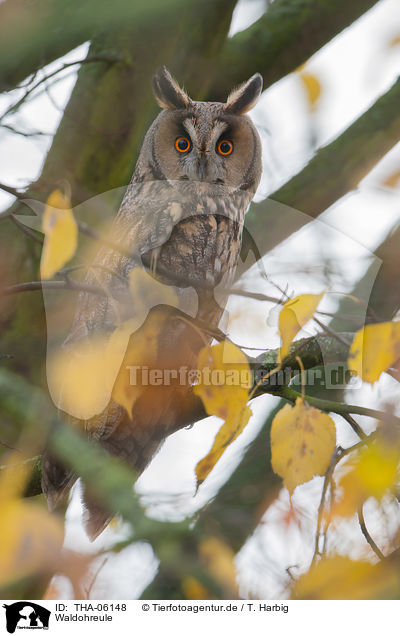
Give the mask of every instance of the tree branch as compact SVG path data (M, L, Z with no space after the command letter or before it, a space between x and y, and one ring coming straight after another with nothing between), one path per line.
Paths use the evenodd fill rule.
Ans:
M23 0L8 0L0 4L0 90L11 90L38 69L61 57L79 45L91 40L99 34L106 32L117 32L128 24L135 24L140 28L156 15L165 20L171 13L182 11L188 0L149 0L145 3L128 0L116 0L112 3L95 0L36 0L29 2Z
M400 418L386 412L361 406L353 405L317 398L306 394L305 401L312 406L323 411L336 413L341 415L344 414L357 414L373 418L382 421L390 421L400 424ZM291 402L295 402L299 398L301 398L301 393L287 387L284 387L277 392L277 394Z
M0 189L12 195L17 198L19 198L23 196L19 191L19 190L11 186L7 185L3 183L0 183ZM1 215L0 217L1 219L3 215ZM6 218L5 214L3 218Z
M208 92L213 99L225 100L227 94L237 83L245 80L258 70L263 76L265 88L269 86L297 68L329 41L376 4L377 0L335 0L275 0L268 8L264 15L250 27L227 40L213 74L214 80Z
M67 280L59 281L50 280L48 281L31 281L10 286L0 289L0 296L8 296L25 292L47 290L52 290L61 291L59 290L91 293L106 296L109 294L100 286L90 285L68 278Z
M364 275L353 288L351 294L357 297L367 298L371 309L380 314L380 322L392 320L394 316L400 307L400 260L399 256L400 228L398 221L375 251L375 255L381 262L378 272L375 262L371 264ZM343 328L343 319L350 318L356 329L361 328L365 322L365 314L351 302L349 298L343 297L340 302L337 315L332 322L332 326L336 329ZM371 281L373 281L373 286L371 291Z
M360 426L349 413L341 413L342 417L348 422L355 433L362 439L366 439L367 435Z
M283 362L281 371L284 373L278 372L277 377L271 376L260 388L257 394L279 390L280 383L279 378L285 376L285 371L298 371L300 368L296 358L297 355L301 355L302 364L306 370L330 363L337 362L346 362L348 357L349 350L354 334L345 332L338 335L342 336L340 341L336 338L330 335L318 335L307 338L300 339L293 342L290 348L290 353ZM264 375L268 374L276 368L279 354L279 349L272 349L264 352L255 359L251 359L256 375L255 382Z
M376 103L332 143L318 151L315 156L304 169L281 188L270 195L268 199L260 203L253 204L245 220L247 230L251 236L256 238L258 251L263 255L325 210L348 192L355 189L360 182L374 166L400 139L400 111L398 107L400 100L400 78L391 89L376 101ZM248 262L241 266L238 276L253 263Z

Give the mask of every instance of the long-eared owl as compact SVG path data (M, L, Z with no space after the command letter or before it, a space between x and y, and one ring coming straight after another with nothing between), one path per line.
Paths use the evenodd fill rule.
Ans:
M127 324L143 306L143 298L136 298L132 288L133 273L139 270L159 285L174 291L177 300L173 308L150 300L144 325L158 313L160 329L157 336L156 353L151 356L151 365L163 369L195 367L199 350L211 341L224 309L241 249L244 216L257 188L261 174L261 144L256 128L245 114L256 104L262 89L262 77L257 73L229 95L225 103L193 101L163 66L153 78L153 91L161 110L146 134L133 175L113 224L107 244L101 247L85 280L87 284L101 284L108 294L98 295L85 291L80 293L73 325L64 346L65 351L97 333L112 333L120 323ZM178 428L186 403L192 392L191 384L176 380L165 384L140 387L130 413L115 399L112 390L98 412L81 415L61 402L59 406L73 423L83 424L88 436L95 439L112 454L125 460L139 472L144 469L165 437ZM76 478L47 450L44 455L42 486L52 510L62 502ZM90 492L84 492L86 527L89 537L94 538L103 530L112 516ZM141 327L133 337L140 340ZM125 357L120 368L122 373L126 364Z

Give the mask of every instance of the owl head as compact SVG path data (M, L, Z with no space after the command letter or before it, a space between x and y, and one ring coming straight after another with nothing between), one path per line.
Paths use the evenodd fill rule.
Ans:
M262 76L257 73L246 82L231 92L225 103L193 101L173 78L166 68L162 66L153 78L153 89L155 97L162 110L150 128L145 138L137 167L137 177L141 173L144 179L186 181L224 186L228 188L254 194L261 176L261 145L258 133L250 118L246 114L256 103L262 91Z

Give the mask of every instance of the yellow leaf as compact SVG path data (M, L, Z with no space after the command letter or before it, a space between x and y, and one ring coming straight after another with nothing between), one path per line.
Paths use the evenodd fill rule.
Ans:
M354 561L349 558L339 556L335 556L330 558L324 559L297 580L293 589L292 598L303 600L335 600L346 599L350 600L383 599L391 598L398 592L399 582L395 567L388 563L381 563L377 566L363 561Z
M326 519L330 521L336 517L343 517L347 518L353 516L364 502L367 497L361 481L357 479L357 475L354 469L352 462L348 462L347 467L352 469L343 475L340 480L339 485L342 494L336 496L331 507L330 511L326 513Z
M227 544L217 537L208 537L200 542L199 547L199 551L201 558L204 562L208 571L212 578L220 584L226 591L226 597L231 598L237 596L236 568L234 561L235 555L233 551Z
M286 302L282 308L279 317L279 332L282 340L282 344L280 352L280 359L282 360L287 356L290 351L290 345L296 335L306 324L313 316L324 294L306 294L300 295Z
M209 600L215 598L211 594L196 578L192 576L188 576L183 579L181 585L185 598L189 600Z
M42 506L27 500L21 500L20 495L29 477L28 462L24 462L15 454L1 471L0 480L0 586L11 584L19 579L26 577L36 572L45 570L54 566L59 556L63 540L63 531L62 524L58 518L52 515Z
M390 42L389 45L390 48L393 48L399 45L400 45L400 35L396 35L398 36L393 37Z
M3 466L0 472L0 506L4 501L6 502L12 499L16 499L24 489L28 481L30 472L31 463L23 460L16 452L9 456L7 463Z
M63 529L59 519L49 514L47 510L40 505L16 499L11 499L1 506L0 525L0 536L2 537L0 549L0 586L5 585L51 566L57 558L63 542Z
M42 230L45 235L40 267L41 279L49 279L67 263L74 255L76 251L78 239L78 228L71 207L70 200L57 189L48 198L42 220Z
M249 381L249 374L250 370L247 358L239 348L227 341L211 347L205 347L200 350L198 358L198 370L202 373L201 380L194 388L194 393L200 396L209 415L215 415L223 419L227 419L230 409L234 411L246 404L248 399Z
M400 169L399 169L389 175L384 179L383 184L384 185L390 188L396 188L400 183Z
M348 362L349 368L360 376L363 380L372 384L378 380L381 374L392 366L400 357L400 322L387 322L377 324L367 325L356 333L350 349Z
M391 445L380 439L360 450L346 465L350 470L341 478L339 485L342 490L342 498L336 500L332 510L333 515L344 517L352 516L364 502L371 496L379 500L390 491L394 491L397 486L399 474L399 464L400 456L397 445Z
M47 374L49 386L53 400L60 409L79 419L88 420L105 409L111 397L114 384L121 366L131 333L135 332L139 326L136 320L132 319L120 325L110 336L101 335L76 341L49 356L47 363Z
M236 413L232 413L219 430L214 440L213 446L207 455L197 463L196 467L197 487L204 481L226 449L242 432L247 424L252 414L251 410L248 406L244 406Z
M368 494L380 500L389 490L394 490L397 484L398 478L398 464L400 459L398 449L380 440L376 442L367 446L360 451L360 459L356 467L356 473Z
M315 109L321 95L321 86L320 82L316 76L312 74L302 70L299 74L301 80L311 109Z
M248 399L248 391L251 386L251 378L249 365L246 356L234 345L230 343L221 343L215 346L203 348L199 353L198 362L198 369L201 374L200 382L194 387L194 393L200 396L208 414L218 416L226 421L217 434L210 452L196 465L197 486L202 483L226 449L240 434L246 426L251 415L251 409L246 406Z
M95 338L88 338L69 345L58 352L48 357L47 366L47 374L50 392L53 400L59 409L78 419L87 420L99 413L107 406L110 398L113 383L109 378L109 368L107 364L106 355L108 340L106 336L99 336Z
M170 315L168 308L160 307L149 313L145 322L141 325L141 319L133 318L124 322L108 336L102 335L82 339L72 343L47 358L47 374L49 387L53 400L59 409L78 419L89 420L107 407L111 397L126 410L131 418L133 404L141 394L143 387L141 369L153 366L157 362L158 346L158 338L164 323Z
M282 477L287 488L291 494L297 486L312 479L316 475L324 475L329 465L332 454L335 448L336 438L335 424L330 416L310 406L299 397L294 407L287 405L277 413L272 423L271 434L272 467L275 473Z
M134 404L143 391L143 381L141 370L145 368L148 370L156 364L158 351L158 344L159 336L162 330L164 322L168 319L169 313L160 308L150 313L149 313L145 322L130 338L129 342L113 387L112 396L115 401L125 408L130 418L132 418L132 409Z

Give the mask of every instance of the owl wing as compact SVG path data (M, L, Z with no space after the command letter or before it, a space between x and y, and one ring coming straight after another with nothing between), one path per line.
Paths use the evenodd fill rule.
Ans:
M118 321L134 317L134 301L131 297L129 287L129 272L136 267L143 267L142 255L156 249L167 241L174 227L185 213L188 203L181 200L181 195L174 196L174 188L167 182L154 181L143 184L130 183L107 240L107 245L101 246L83 281L85 285L100 287L106 294L102 295L84 291L79 294L73 323L66 344L100 331L110 331L117 326ZM109 246L115 243L115 249Z

